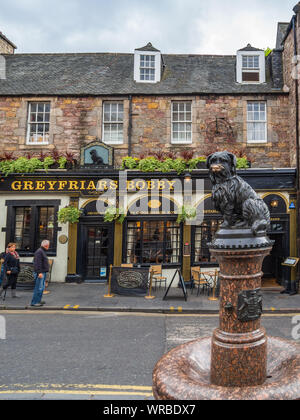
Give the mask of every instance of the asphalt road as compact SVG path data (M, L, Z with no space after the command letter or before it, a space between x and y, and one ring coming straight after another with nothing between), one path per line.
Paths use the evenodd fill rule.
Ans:
M159 314L151 315L117 313L69 312L1 312L0 324L6 326L5 339L0 339L1 357L0 380L0 399L34 399L38 400L57 399L153 400L151 389L153 368L162 355L173 347L202 336L210 336L214 328L218 327L218 316L172 315ZM266 329L268 335L283 337L292 340L292 332L300 333L300 329L293 325L291 315L269 316L265 315L262 319L262 324ZM297 322L300 324L300 315Z

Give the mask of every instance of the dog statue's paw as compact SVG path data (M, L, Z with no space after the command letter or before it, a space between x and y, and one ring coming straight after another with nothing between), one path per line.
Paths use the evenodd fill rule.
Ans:
M263 220L265 219L261 220L256 220L253 224L251 228L253 234L256 235L259 233L257 232L266 232L268 225L268 224L267 220Z

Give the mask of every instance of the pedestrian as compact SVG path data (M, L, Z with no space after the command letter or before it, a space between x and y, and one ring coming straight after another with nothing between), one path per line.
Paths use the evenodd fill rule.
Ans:
M17 298L16 292L17 280L18 275L20 271L20 258L16 250L16 243L9 243L7 247L8 252L6 253L3 265L4 267L4 276L6 276L6 282L4 278L0 291L0 297L2 296L3 292L5 292L10 285L12 292L12 298Z
M4 273L4 263L5 257L8 252L8 248L6 248L6 252L1 253L0 256L1 265L0 276L0 287L2 284L5 276Z
M34 257L34 272L35 286L32 299L31 306L38 307L42 306L46 303L42 301L43 294L45 287L45 282L47 274L49 271L49 263L48 258L46 253L49 248L50 244L49 240L45 240L41 243L41 247L35 252Z

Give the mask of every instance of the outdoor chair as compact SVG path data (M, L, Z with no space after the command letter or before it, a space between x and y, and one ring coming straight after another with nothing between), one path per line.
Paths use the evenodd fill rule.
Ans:
M197 267L193 267L191 268L192 288L192 294L194 288L197 287L197 296L199 295L200 291L200 289L202 289L201 292L204 292L204 290L207 290L209 294L209 289L210 287L208 282L206 278L202 272L201 271L201 267L199 266Z
M152 280L154 284L155 291L158 286L161 287L163 283L164 285L165 291L166 289L166 285L167 277L163 276L162 275L162 265L153 265L152 267L151 265L150 271L152 274Z

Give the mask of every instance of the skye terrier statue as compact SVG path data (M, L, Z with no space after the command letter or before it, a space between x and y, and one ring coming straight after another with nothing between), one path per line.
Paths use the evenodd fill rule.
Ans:
M220 212L223 216L224 221L221 227L234 229L245 228L250 228L255 236L262 231L266 231L270 223L270 214L267 206L264 202L246 182L236 174L236 165L237 161L235 155L225 151L215 153L208 157L207 162L207 166L210 172L210 178L213 186L212 193L212 199L216 210Z

